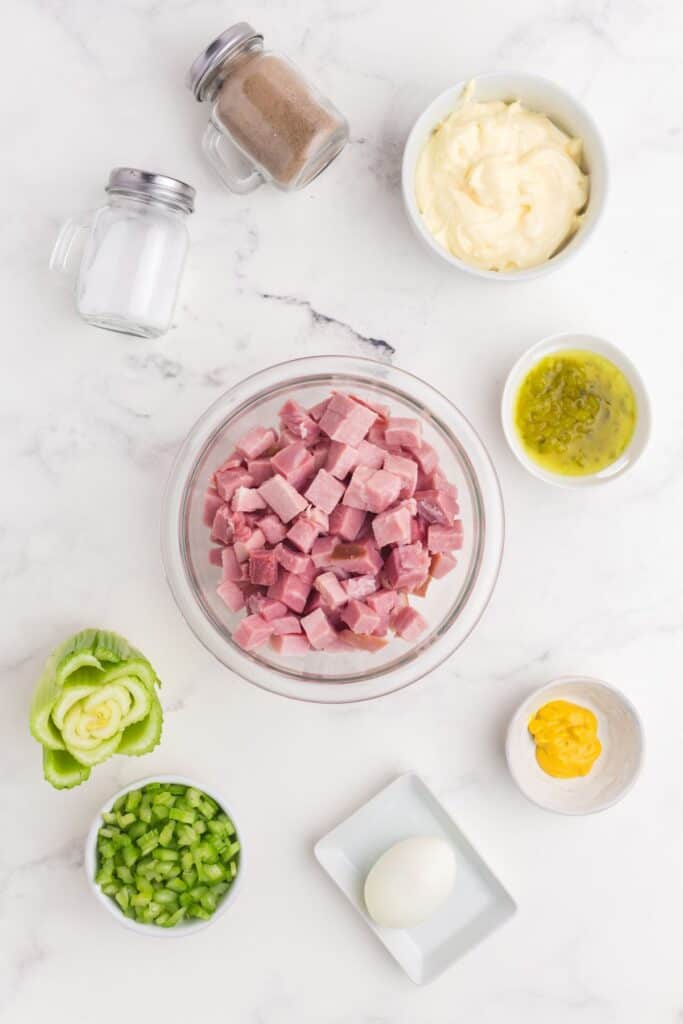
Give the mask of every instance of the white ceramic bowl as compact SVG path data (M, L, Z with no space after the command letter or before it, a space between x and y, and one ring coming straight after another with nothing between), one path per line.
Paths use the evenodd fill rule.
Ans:
M169 775L154 775L133 782L122 788L107 800L99 809L86 838L84 856L84 865L88 884L96 899L119 923L136 932L162 938L178 937L193 934L214 923L232 904L241 885L244 868L244 855L241 832L237 828L237 833L241 846L239 856L239 870L229 890L218 904L215 911L208 920L193 919L169 928L138 922L125 916L115 901L110 897L105 895L95 880L97 869L97 835L102 823L102 814L110 810L115 802L120 796L154 782L180 784L193 787L205 793L216 801L237 827L237 822L222 796L211 787L183 776Z
M567 815L582 815L604 810L618 802L632 787L641 769L644 752L644 738L641 720L634 706L622 693L604 682L592 678L567 676L552 681L526 698L513 715L508 728L506 744L506 755L509 769L515 782L527 798L542 808ZM598 737L602 745L602 751L588 776L570 779L557 779L546 774L537 763L535 742L528 730L528 723L540 707L553 700L566 700L583 706L594 712L598 720Z
M556 125L572 136L582 139L584 151L583 167L590 175L590 193L583 225L563 248L549 260L537 266L516 271L502 272L476 268L455 257L440 244L426 227L415 198L415 174L418 160L425 143L435 126L454 110L468 81L463 81L447 89L433 100L416 121L408 137L404 151L402 167L402 185L404 201L409 219L418 236L433 253L453 266L477 276L500 281L519 281L531 279L559 268L584 245L595 229L604 208L608 185L607 157L600 133L594 122L582 105L561 87L542 77L524 73L494 73L475 77L475 97L480 100L519 100L528 108L547 115Z
M622 351L609 342L596 336L579 332L566 332L543 340L530 348L516 362L508 375L504 388L501 403L501 415L504 434L512 451L523 466L532 474L542 480L560 487L573 489L606 483L621 475L634 465L647 446L651 430L651 415L649 399L643 380L635 366ZM514 406L519 389L528 372L544 357L552 353L571 349L593 352L609 360L620 369L630 384L635 395L637 416L634 433L627 447L617 460L598 472L581 476L567 476L547 470L527 454L520 440L514 421Z

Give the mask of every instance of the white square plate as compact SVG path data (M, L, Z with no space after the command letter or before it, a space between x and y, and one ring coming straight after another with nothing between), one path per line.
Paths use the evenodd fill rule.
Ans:
M408 773L400 776L319 841L314 848L316 858L413 981L419 985L431 981L466 952L514 914L516 904L432 793L416 773ZM451 845L456 857L456 878L452 893L442 908L423 923L410 929L387 929L375 925L366 912L363 896L364 881L372 865L383 852L399 840L421 835L442 837Z

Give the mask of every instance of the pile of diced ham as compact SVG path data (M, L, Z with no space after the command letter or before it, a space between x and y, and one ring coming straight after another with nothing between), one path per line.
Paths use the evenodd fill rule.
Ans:
M309 410L289 399L280 410L280 431L256 426L239 441L233 454L215 472L205 500L204 520L217 547L211 548L210 561L223 569L218 594L232 612L248 610L233 632L233 640L248 651L268 642L281 655L303 656L309 650L378 650L386 644L389 630L412 642L428 627L424 617L409 604L409 594L424 596L432 578L441 578L454 568L463 537L456 487L442 476L435 450L423 440L419 420L391 416L388 407L372 404L353 395L334 391L329 398Z

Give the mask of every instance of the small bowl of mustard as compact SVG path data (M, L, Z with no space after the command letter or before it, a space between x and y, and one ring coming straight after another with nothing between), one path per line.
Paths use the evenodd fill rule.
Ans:
M584 815L607 809L623 798L636 781L642 765L644 750L643 728L638 712L624 694L605 682L587 677L568 676L554 680L525 698L513 715L508 728L506 743L506 758L511 775L524 795L541 808L568 815Z
M630 359L616 346L596 336L578 332L567 332L541 341L525 352L510 370L503 392L501 407L502 427L512 452L527 470L541 480L565 488L576 488L605 483L616 478L634 465L647 446L651 427L650 403L643 380Z

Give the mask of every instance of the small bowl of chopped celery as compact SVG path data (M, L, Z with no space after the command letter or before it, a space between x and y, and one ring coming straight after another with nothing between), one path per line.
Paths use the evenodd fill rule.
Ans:
M243 856L237 830L223 800L192 780L179 776L165 775L138 780L119 791L102 806L87 836L85 848L85 867L89 883L98 901L124 925L136 931L159 936L188 935L212 923L234 900L242 873Z

